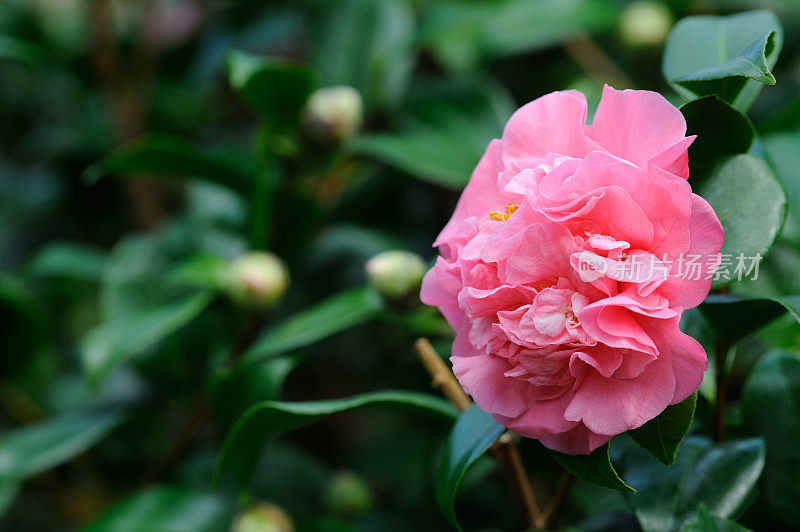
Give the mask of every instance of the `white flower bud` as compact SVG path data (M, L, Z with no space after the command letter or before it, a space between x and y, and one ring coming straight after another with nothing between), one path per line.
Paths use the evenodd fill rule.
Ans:
M623 41L633 47L647 47L658 46L664 42L674 22L672 13L663 2L655 0L639 0L627 5L620 18L620 34Z
M242 306L259 310L267 310L275 306L286 292L289 282L289 277L287 269L283 261L278 257L270 253L262 252L251 252L237 259L231 263L228 270L227 281L228 293L233 301Z
M365 268L369 283L382 295L388 299L398 299L418 289L426 270L423 260L414 253L402 250L394 250L380 253L367 261Z
M347 86L335 86L317 90L310 97L306 105L305 115L308 126L312 133L320 139L338 141L342 140L354 134L360 129L363 118L363 103L361 95L357 89Z
M294 532L294 525L288 514L278 506L268 503L260 503L251 507L238 515L234 521L230 532Z
M360 516L369 512L374 504L374 498L369 488L360 477L349 471L343 471L334 475L328 488L325 499L325 505L328 511L337 516L347 518Z

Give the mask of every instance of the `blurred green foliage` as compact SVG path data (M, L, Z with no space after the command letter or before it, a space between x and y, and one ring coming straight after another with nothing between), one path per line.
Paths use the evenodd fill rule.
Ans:
M477 409L468 410L453 428L454 410L429 387L430 378L412 352L413 339L429 335L444 356L453 335L436 311L421 307L415 292L389 303L365 283L364 262L379 252L404 248L432 260L431 246L483 151L517 106L553 90L577 87L595 107L603 84L660 91L681 107L699 143L691 150L693 186L713 204L726 228L726 252L767 253L758 280L731 284L683 322L714 357L714 335L729 345L728 358L714 359L700 392L689 439L674 453L692 418L684 404L633 439L672 467L662 464L624 436L569 468L583 478L575 482L554 527L586 530L738 530L732 519L756 530L796 527L800 499L792 473L798 464L800 237L800 79L797 75L800 8L793 0L674 0L642 13L669 14L663 24L692 15L722 16L748 9L773 9L729 18L685 18L666 41L631 42L637 32L620 24L650 24L630 14L625 0L272 0L6 0L0 4L0 492L1 530L225 530L238 513L264 500L286 510L298 531L444 530L457 520L467 530L521 530L522 521L493 461L481 456L501 430ZM286 261L291 280L286 298L268 313L240 308L226 296L228 264L251 250L268 250ZM338 141L313 129L326 120L347 120L347 115L310 116L305 103L316 88L344 85L360 91L364 114L359 133ZM534 440L519 445L538 492L552 493L567 459L555 459ZM730 442L719 445L708 440L720 367L730 403L725 424ZM364 503L358 512L337 511L329 493L341 477L356 478ZM625 495L586 482L599 480L639 490Z

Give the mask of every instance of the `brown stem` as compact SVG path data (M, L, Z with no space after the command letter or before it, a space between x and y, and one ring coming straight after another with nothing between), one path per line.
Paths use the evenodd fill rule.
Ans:
M152 48L142 36L133 61L126 64L117 48L115 40L113 15L109 0L87 0L92 42L92 55L94 70L103 87L118 140L124 143L144 133L146 115L143 95L144 89L149 85L153 75L155 61ZM127 181L128 194L138 225L146 229L155 227L163 216L163 202L160 188L155 180L146 180ZM147 16L149 1L141 0L145 16ZM126 72L133 72L135 76L125 75Z
M727 391L729 379L729 373L726 368L727 364L728 346L718 336L715 341L715 371L716 391L713 430L713 434L715 441L720 442L724 440L725 436L725 426L727 399Z
M566 501L566 497L574 481L574 476L565 470L552 498L541 516L544 523L544 528L549 529L553 527L557 519L561 509Z
M490 450L493 456L500 466L512 492L518 500L520 506L524 513L526 522L528 528L542 528L544 524L530 481L526 472L513 437L510 432L504 432L493 445ZM451 371L426 338L420 338L414 343L415 350L432 378L434 386L441 390L444 395L462 412L472 405L472 401L463 390Z
M608 82L621 87L632 88L634 84L614 61L588 35L583 35L573 40L566 42L563 46L564 51L589 75L604 82Z
M420 358L433 380L432 385L441 390L444 395L452 402L461 413L472 405L472 401L463 390L451 371L438 354L426 338L420 338L415 343L414 347Z

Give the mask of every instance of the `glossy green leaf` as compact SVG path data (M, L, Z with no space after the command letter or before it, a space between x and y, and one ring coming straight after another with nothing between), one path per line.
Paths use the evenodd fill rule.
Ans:
M255 363L300 347L306 346L374 318L383 310L383 302L379 295L367 287L359 287L335 295L306 309L282 322L268 328L253 344L243 356L242 360L243 364Z
M317 23L310 62L319 70L325 85L347 85L359 89L369 108L393 107L401 100L409 86L414 60L414 14L411 5L403 0L340 0L336 2L317 2L315 13Z
M217 485L225 473L230 470L238 484L243 485L248 480L261 449L270 438L279 434L314 422L326 416L355 409L372 408L403 410L451 419L455 417L455 410L447 401L428 394L406 391L381 391L342 399L306 402L287 402L265 401L252 406L236 423L226 438L215 467L214 480Z
M727 16L697 16L684 18L676 24L667 39L662 66L664 76L678 92L688 99L709 94L716 94L739 110L746 111L755 99L764 84L774 84L775 80L770 70L775 65L783 43L783 33L777 17L769 11L751 11Z
M695 173L701 168L709 165L718 158L747 152L752 145L756 132L754 127L748 118L740 112L715 95L710 95L689 102L680 107L687 124L687 135L696 135L697 137L689 148L689 164L691 172Z
M769 166L763 159L749 155L743 154L722 159L713 165L707 177L694 184L696 192L709 202L722 223L725 238L721 253L730 257L733 261L731 272L732 273L739 255L748 258L766 256L781 232L786 216L787 204L785 191ZM724 284L730 280L721 278L714 284L718 286Z
M79 244L64 242L56 242L48 245L44 248L33 258L29 267L29 274L36 277L53 278L63 278L93 282L97 282L101 278L105 262L105 253L98 249Z
M316 86L317 82L314 75L306 66L286 59L261 57L238 51L231 51L226 58L226 66L230 85L251 108L274 129L283 129L295 124L308 97Z
M83 174L83 179L92 184L105 176L112 175L123 177L142 177L197 178L222 184L238 190L249 191L251 184L251 170L248 165L247 156L239 153L231 153L196 145L182 138L168 134L150 133L135 139L115 150L86 169Z
M441 461L437 478L436 491L436 497L441 511L452 525L460 530L454 509L455 497L460 483L470 466L489 449L505 429L494 420L491 415L484 412L477 405L473 405L459 416L451 432Z
M83 529L84 532L216 532L229 529L235 513L235 506L229 501L218 495L213 493L168 486L158 486L137 493L116 504L98 519Z
M21 488L20 483L10 480L8 481L0 481L0 519L13 504Z
M747 532L749 529L729 520L721 518L709 512L705 506L701 505L696 514L682 527L681 532Z
M200 315L214 299L214 295L204 292L200 292L163 305L154 309L149 308L116 315L90 330L84 338L81 347L81 356L83 364L91 379L97 379L113 366L125 362L152 347L190 322Z
M48 419L30 426L5 431L0 441L0 482L4 485L10 482L16 482L56 466L82 453L103 439L124 420L123 413L117 410L71 413Z
M618 491L636 493L635 489L622 480L612 464L609 453L610 449L610 442L596 449L590 455L569 455L551 451L549 452L561 466L578 478L587 482Z
M763 480L766 498L776 515L787 524L795 525L800 517L800 508L797 503L800 498L800 486L796 475L800 468L800 447L797 442L800 435L800 358L796 355L779 351L770 353L759 360L745 385L744 396L745 417L747 424L765 439L767 448L766 463Z
M215 417L223 432L227 432L246 410L256 403L264 401L277 399L287 376L304 358L298 355L284 355L273 358L261 363L224 369L213 378L210 390Z
M757 330L788 311L794 319L800 322L800 296L794 296L774 297L761 295L741 293L731 294L710 294L699 308L707 320L722 338L730 344Z
M506 91L493 83L472 79L469 83L426 83L417 87L417 96L408 101L404 126L399 132L365 134L350 139L346 147L351 151L372 157L422 180L456 190L462 189L468 181L474 168L491 140L500 137L505 123L512 113L514 106Z
M738 513L746 505L764 467L765 447L762 439L748 439L715 445L708 439L697 437L688 437L680 447L676 462L670 466L665 466L644 453L628 452L623 461L626 478L637 487L638 493L627 496L630 503L644 532L677 532L693 515L700 504L705 505L709 511L722 518L728 518Z
M33 67L39 66L47 57L47 51L39 45L33 42L8 35L0 35L0 60L10 60L19 61Z
M697 399L696 391L688 398L680 403L668 406L661 414L638 428L626 432L630 437L645 450L664 464L669 465L675 461L678 448L686 435L694 417Z

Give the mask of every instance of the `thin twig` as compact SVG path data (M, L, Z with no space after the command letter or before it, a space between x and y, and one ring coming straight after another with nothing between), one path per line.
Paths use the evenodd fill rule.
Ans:
M561 509L566 501L566 496L574 481L574 476L565 470L554 494L542 515L543 524L543 528L550 529L555 524Z
M420 358L433 380L432 385L441 390L444 395L452 402L461 413L472 405L472 401L463 390L453 374L426 338L420 338L415 343L415 349Z
M597 43L585 34L573 40L566 42L563 46L564 51L589 75L604 82L608 82L623 88L631 88L635 86L633 82L622 70L609 55L604 52Z
M517 499L524 513L528 528L542 528L544 523L530 481L526 472L513 437L510 432L506 432L499 437L490 450L503 471L512 492ZM415 350L432 378L434 386L441 390L444 395L462 412L472 406L472 401L463 390L451 371L438 354L427 339L421 338L414 343Z

